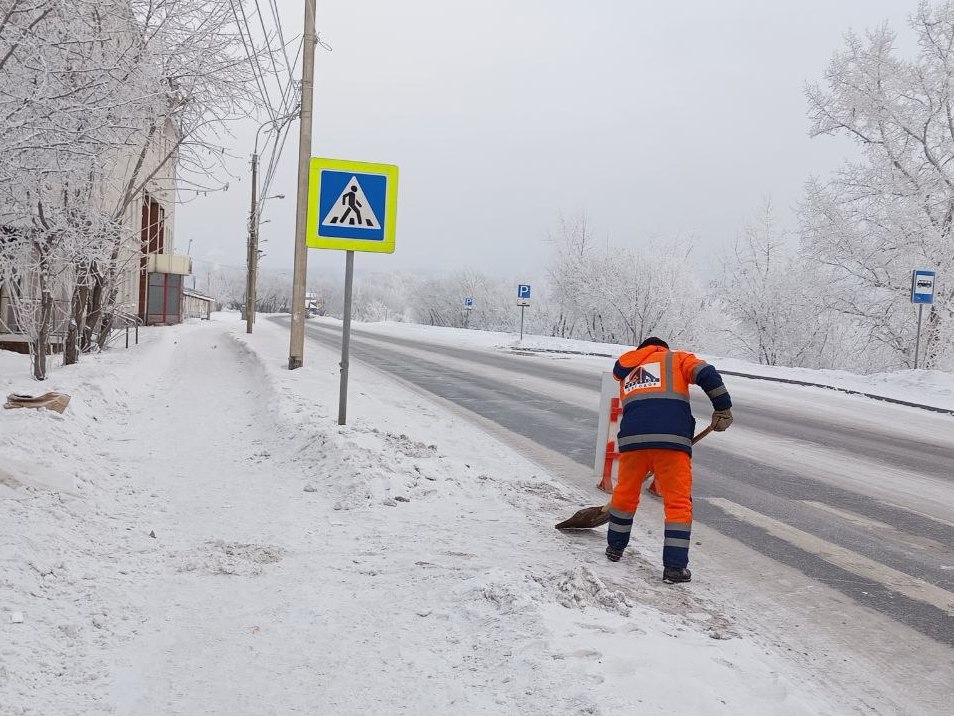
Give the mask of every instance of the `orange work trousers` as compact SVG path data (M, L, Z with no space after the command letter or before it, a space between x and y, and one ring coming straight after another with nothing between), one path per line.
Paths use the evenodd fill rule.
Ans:
M654 473L658 490L663 500L666 523L680 523L691 526L692 518L692 504L691 491L692 485L691 456L683 451L655 448L623 452L619 458L618 481L611 498L611 507L622 513L635 513L639 503L641 489L649 471Z

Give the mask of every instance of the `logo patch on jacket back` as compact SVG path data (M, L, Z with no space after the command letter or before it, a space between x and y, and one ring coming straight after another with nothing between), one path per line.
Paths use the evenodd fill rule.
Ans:
M626 378L623 388L623 393L629 393L634 391L661 387L661 379L662 367L660 362L648 363L638 367Z

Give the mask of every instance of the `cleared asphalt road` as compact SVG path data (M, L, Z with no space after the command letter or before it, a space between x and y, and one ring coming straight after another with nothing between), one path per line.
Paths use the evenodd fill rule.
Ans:
M733 378L727 380L733 399L736 422L726 434L707 439L694 456L696 520L723 533L944 644L954 647L954 523L949 514L954 498L954 419L852 397ZM352 334L352 358L383 370L589 468L593 465L600 372L580 370L544 356L514 355L499 351L464 349L357 330ZM308 323L307 336L331 347L340 346L340 330L324 324ZM693 410L703 424L712 410L704 396L695 396ZM899 425L877 416L872 413L897 410ZM832 408L814 417L812 407L822 404Z

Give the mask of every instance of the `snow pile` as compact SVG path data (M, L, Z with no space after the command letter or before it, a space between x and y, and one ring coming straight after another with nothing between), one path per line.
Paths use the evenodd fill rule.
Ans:
M618 613L625 617L629 617L634 603L621 591L608 588L599 576L587 567L576 567L547 580L535 575L534 580L547 587L554 593L555 601L566 608L578 608L597 607Z
M182 563L177 569L182 572L198 570L214 575L256 576L262 574L263 566L280 562L285 552L282 548L273 546L235 543L227 543L222 540L214 540L207 543L201 552L191 551L182 556Z
M840 714L839 695L825 694L796 666L735 624L732 606L659 581L658 553L648 561L635 549L615 565L604 560L602 532L569 539L553 530L554 519L589 500L441 407L359 364L351 367L350 425L337 427L337 356L310 343L305 368L287 372L287 332L263 319L249 338L235 319L147 331L145 345L84 361L70 370L56 371L48 386L74 396L64 416L30 410L0 411L6 494L0 497L0 705L11 714L186 713L512 713L559 714L676 711L698 714ZM72 483L73 491L42 488L35 465ZM5 375L0 385L13 391L31 387Z

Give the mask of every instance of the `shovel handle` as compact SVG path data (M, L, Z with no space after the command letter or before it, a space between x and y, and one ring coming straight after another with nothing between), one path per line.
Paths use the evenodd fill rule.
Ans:
M711 424L691 439L691 442L693 445L700 441L713 431L713 427Z

